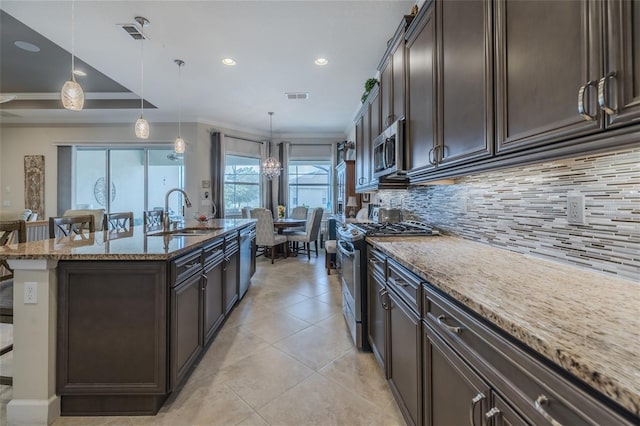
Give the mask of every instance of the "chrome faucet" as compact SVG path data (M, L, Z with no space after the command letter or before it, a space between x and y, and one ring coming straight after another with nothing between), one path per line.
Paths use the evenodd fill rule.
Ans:
M166 192L165 198L165 202L163 220L163 230L166 232L170 230L169 209L168 201L169 199L169 195L173 192L180 192L184 195L186 207L190 208L192 205L190 201L188 196L185 191L179 188L174 188Z

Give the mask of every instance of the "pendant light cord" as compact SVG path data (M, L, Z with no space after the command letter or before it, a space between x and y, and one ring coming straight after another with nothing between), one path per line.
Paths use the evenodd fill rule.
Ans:
M144 89L144 38L145 40L144 31L144 27L145 21L141 19L141 116L143 115Z
M71 33L72 38L71 42L72 66L72 81L76 82L75 81L75 2L76 1L72 0L71 23Z
M179 128L178 137L181 138L181 87L181 70L183 63L179 63L178 65L179 69L179 75L178 88L179 92L178 97L178 103L179 123Z

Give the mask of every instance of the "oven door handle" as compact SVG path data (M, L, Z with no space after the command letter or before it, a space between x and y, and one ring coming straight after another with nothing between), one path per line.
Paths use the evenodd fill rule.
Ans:
M341 254L342 254L348 257L353 257L355 254L355 250L353 244L347 241L339 240L337 246L337 247ZM343 247L345 245L350 249L348 250Z

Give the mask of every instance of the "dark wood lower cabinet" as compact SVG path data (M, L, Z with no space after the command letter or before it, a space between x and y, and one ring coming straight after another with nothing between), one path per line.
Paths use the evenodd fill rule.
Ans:
M424 363L424 398L425 420L424 425L483 425L483 413L487 411L490 394L489 386L472 370L465 363L462 359L446 345L430 327L427 323L423 323Z
M206 346L212 341L223 322L225 316L225 312L223 298L223 255L221 249L219 257L205 266L203 273L203 281L204 335L204 345Z
M74 415L93 414L155 414L166 398L167 380L166 368L167 322L167 268L165 262L108 262L60 261L58 265L57 386L57 392L61 397L61 413Z
M225 259L223 268L224 274L224 289L225 311L225 315L229 313L239 298L239 290L238 286L239 276L239 246L237 236L232 242L226 243L225 250Z
M387 374L386 365L386 341L388 340L386 336L388 318L387 311L385 307L386 290L384 277L370 269L368 281L368 291L367 295L368 299L368 340L374 354L383 371Z
M387 370L389 379L389 383L407 423L417 425L422 424L422 408L421 357L421 328L420 317L397 295L392 291L388 291L389 321Z
M171 289L171 345L170 349L171 359L170 378L171 389L175 389L188 374L191 366L203 350L204 345L202 329L203 319L203 279L201 273L198 272Z

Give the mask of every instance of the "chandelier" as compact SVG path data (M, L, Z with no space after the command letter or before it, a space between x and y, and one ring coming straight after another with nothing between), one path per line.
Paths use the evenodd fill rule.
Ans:
M71 7L72 5L71 28L71 36L72 41L71 48L71 79L65 82L61 90L61 100L64 108L73 111L79 111L83 109L84 101L84 93L82 88L79 83L76 82L75 77L75 2L72 0Z
M270 119L270 138L268 144L268 157L262 164L262 172L265 177L269 180L279 176L281 171L281 164L278 160L271 156L272 134L272 120L273 112L268 112Z

